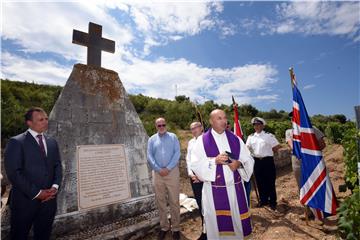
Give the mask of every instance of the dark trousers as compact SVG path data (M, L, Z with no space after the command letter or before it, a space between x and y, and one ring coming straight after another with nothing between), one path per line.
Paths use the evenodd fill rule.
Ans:
M273 157L266 157L261 159L259 158L255 158L254 157L255 161L254 171L258 188L260 199L261 204L269 204L273 206L276 206L277 202L276 190L275 185L276 175L276 171Z
M51 232L54 219L56 211L56 199L53 199L46 202L42 203L38 200L33 200L23 201L19 204L15 199L11 199L13 200L10 204L11 215L10 216L11 230L10 232L12 240L24 240L28 239L29 233L32 226L33 228L34 240L46 240L50 239Z
M203 182L195 183L190 178L191 185L194 195L194 196L199 207L200 214L202 222L202 226L203 226L204 220L202 210L202 194Z
M244 186L246 191L246 195L248 203L248 207L250 207L250 201L251 185L251 180L249 180L249 182L244 181Z

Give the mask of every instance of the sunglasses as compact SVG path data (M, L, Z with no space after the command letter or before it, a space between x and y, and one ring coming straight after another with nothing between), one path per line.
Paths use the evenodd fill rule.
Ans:
M157 128L164 127L166 126L166 124L160 124L156 126L159 127Z
M201 126L197 126L190 128L190 130L193 130L200 127Z

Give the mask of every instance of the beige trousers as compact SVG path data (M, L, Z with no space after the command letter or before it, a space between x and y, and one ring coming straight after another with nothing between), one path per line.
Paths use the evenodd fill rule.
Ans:
M153 172L153 180L155 191L155 198L157 206L159 211L160 223L161 230L166 231L170 229L169 223L167 217L167 205L169 204L170 208L171 220L171 227L172 231L180 231L180 209L179 198L180 188L179 169L177 165L174 169L172 169L168 175L163 177L154 171Z

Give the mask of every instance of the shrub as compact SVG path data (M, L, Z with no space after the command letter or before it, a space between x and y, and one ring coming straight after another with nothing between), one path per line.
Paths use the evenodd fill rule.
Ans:
M325 130L325 134L330 143L334 143L339 144L341 143L341 140L343 136L343 128L341 124L336 122L332 122L328 123L326 128Z
M348 198L341 203L339 208L337 209L339 216L339 220L338 225L340 233L343 238L347 240L356 240L360 239L360 193L359 189L356 189L353 193L351 197Z
M345 173L345 181L348 188L352 190L353 189L358 185L358 177L357 166L359 155L357 147L357 142L360 138L360 131L359 131L354 128L350 129L348 129L344 134L344 139L343 137L342 143L344 150Z

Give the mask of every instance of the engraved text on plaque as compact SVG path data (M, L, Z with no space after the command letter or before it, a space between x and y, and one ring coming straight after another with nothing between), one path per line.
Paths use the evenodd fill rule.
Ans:
M125 152L124 145L120 144L113 144L109 145L85 145L77 146L78 178L78 193L79 209L86 209L109 204L121 201L130 197L129 185Z

